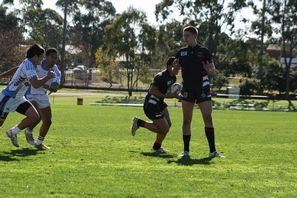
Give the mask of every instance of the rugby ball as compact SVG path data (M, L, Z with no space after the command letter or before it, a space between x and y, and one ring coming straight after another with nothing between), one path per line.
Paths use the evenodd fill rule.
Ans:
M172 93L180 93L182 89L183 85L182 87L182 84L178 83L176 83L172 84L168 89L167 92Z

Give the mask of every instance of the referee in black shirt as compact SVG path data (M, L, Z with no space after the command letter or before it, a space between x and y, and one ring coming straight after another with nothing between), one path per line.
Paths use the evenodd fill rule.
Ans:
M203 119L205 127L205 133L208 140L210 153L209 156L210 158L217 157L223 157L220 153L216 151L214 130L212 118L212 106L210 89L210 85L208 75L215 75L215 67L212 58L212 54L207 48L200 46L197 42L198 31L194 26L189 26L183 29L183 38L188 46L179 50L176 55L176 60L174 61L174 65L180 65L181 67L183 82L183 89L181 93L182 106L183 112L183 134L184 150L181 155L183 157L190 157L189 147L191 136L191 124L192 120L193 110L195 103L199 106Z

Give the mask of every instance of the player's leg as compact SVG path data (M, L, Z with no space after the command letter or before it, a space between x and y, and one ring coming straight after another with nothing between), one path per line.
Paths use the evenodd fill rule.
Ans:
M27 142L31 145L35 145L35 142L33 134L33 129L37 126L39 122L37 122L31 126L26 128L25 131L25 135ZM32 100L29 100L31 103L35 108L40 116L41 116L40 110L38 105L36 101Z
M164 117L157 119L152 121L152 122L145 121L139 119L138 121L143 121L143 122L138 125L140 126L147 129L152 132L159 134L166 134L169 130L169 126L166 119Z
M0 128L3 125L8 115L8 114L9 113L4 111L6 103L7 103L10 98L11 97L6 96L1 93L0 94Z
M165 138L167 134L168 133L162 134L158 133L156 136L156 139L154 143L153 148L156 152L157 151L161 149L162 143ZM168 110L169 109L165 108L162 113L163 114L165 119L166 119L168 126L169 130L171 126L171 122Z
M26 116L18 125L8 130L7 133L8 137L10 138L13 145L17 147L19 147L19 145L17 139L17 134L22 130L28 127L31 127L35 125L40 121L40 118L38 113L34 106L29 102L27 101L18 106L18 107L16 110L17 112L22 114Z
M153 121L147 121L134 117L132 122L131 131L131 132L133 136L135 135L138 128L140 127L145 128L152 132L157 133L164 134L168 132L169 128L169 126L166 119L165 119L163 114L162 112L165 107L166 109L166 104L157 104L145 103L143 108L144 112L149 119Z
M39 110L42 122L42 124L40 128L39 135L35 146L38 148L43 149L45 150L50 148L43 144L43 142L45 138L52 123L52 116L51 107L49 106L41 109Z
M181 156L189 156L189 152L190 150L189 148L191 136L191 125L193 113L193 110L195 103L184 100L182 100L183 119L183 127L182 125L183 136L184 150Z
M216 152L215 139L214 129L213 125L212 112L212 102L211 100L207 100L198 103L200 110L201 111L205 127L205 134L207 138L209 146L210 153L210 157L222 157L220 153Z

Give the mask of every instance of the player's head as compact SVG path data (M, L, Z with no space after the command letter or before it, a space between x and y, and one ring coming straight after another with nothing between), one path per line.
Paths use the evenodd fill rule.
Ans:
M45 52L44 48L37 44L33 44L27 51L27 53L26 58L31 59L31 60L34 66L35 65L39 65L43 57L44 52Z
M49 48L48 50L47 48L45 55L46 55L45 59L49 66L50 65L51 67L56 64L59 58L59 54L57 49L53 48Z
M171 73L175 75L177 75L179 70L179 67L174 65L174 62L176 58L173 56L171 57L169 57L166 64L167 66L167 70Z
M193 26L188 26L184 28L183 31L183 38L185 42L189 45L191 45L196 44L196 40L198 35L198 31L197 28L196 28Z

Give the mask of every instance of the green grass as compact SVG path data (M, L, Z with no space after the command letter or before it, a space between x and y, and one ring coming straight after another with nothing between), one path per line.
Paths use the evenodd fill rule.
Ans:
M152 154L150 150L155 135L141 128L135 137L131 137L129 130L131 117L136 115L145 118L141 108L133 107L111 107L89 106L88 102L94 102L97 97L85 97L85 106L76 106L76 97L56 97L53 106L53 124L45 143L52 147L50 151L37 151L25 142L24 134L19 135L20 148L13 147L5 136L4 131L18 122L22 117L16 114L10 114L2 129L0 140L0 187L1 197L295 197L297 193L297 175L296 142L297 136L296 113L229 111L214 111L214 118L216 129L216 138L218 150L223 152L226 158L209 160L203 158L208 154L208 148L199 111L195 110L193 124L193 132L191 146L192 157L188 160L182 160L177 156L182 150L181 128L182 116L180 108L169 108L173 123L172 128L163 146L170 150L170 154L160 156Z

